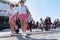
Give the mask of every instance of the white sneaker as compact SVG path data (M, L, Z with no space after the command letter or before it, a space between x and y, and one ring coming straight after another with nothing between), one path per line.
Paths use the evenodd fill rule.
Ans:
M25 39L27 39L27 34L26 33L22 33L22 37Z
M20 34L12 33L11 32L11 36L15 36Z
M25 36L27 36L27 34L25 33L22 34Z
M11 33L11 36L14 36L15 34L16 33Z

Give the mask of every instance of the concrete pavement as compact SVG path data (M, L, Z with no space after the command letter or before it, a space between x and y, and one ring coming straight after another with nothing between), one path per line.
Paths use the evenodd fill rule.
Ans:
M43 31L43 32L39 29L33 29L33 32L32 33L28 31L27 32L28 34L32 34L31 35L27 35L30 37L26 39L22 38L21 34L16 35L17 36L11 36L10 33L11 35L10 29L6 29L2 31L0 31L0 40L60 40L60 28L56 29L53 30L52 28L50 31ZM21 33L21 29L20 28L20 33Z

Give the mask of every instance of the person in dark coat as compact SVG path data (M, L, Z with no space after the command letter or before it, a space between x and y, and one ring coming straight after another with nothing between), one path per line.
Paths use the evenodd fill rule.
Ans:
M45 29L46 31L50 30L51 25L51 21L50 17L46 17L45 22Z

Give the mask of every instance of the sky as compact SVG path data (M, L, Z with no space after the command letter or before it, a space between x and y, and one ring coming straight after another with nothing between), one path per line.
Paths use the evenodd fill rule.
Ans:
M60 20L60 0L26 0L26 4L29 9L31 13L33 18L34 18L35 21L39 21L40 17L41 18L45 19L47 16L51 17L52 21L57 18L59 18ZM18 2L18 0L14 0L14 2Z

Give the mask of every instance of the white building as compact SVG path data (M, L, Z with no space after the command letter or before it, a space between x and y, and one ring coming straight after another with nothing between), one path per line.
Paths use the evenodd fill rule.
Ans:
M0 0L0 16L5 16L7 11L9 10L9 5L12 3L17 4L15 2L6 0Z
M20 1L22 0L17 0L17 2L16 2L13 0L0 0L0 16L5 16L6 13L9 9L9 5L12 3L16 5L16 3L17 5L19 1ZM27 0L23 0L25 1Z
M10 3L6 1L0 0L0 16L5 16L6 11L9 9L9 5Z

